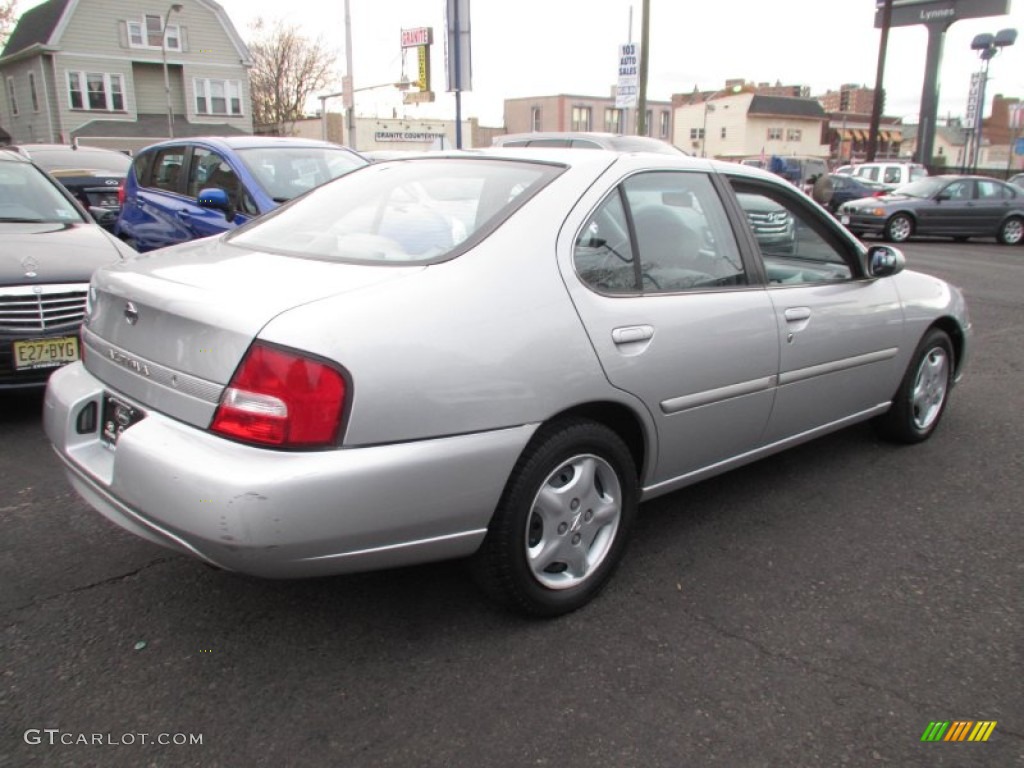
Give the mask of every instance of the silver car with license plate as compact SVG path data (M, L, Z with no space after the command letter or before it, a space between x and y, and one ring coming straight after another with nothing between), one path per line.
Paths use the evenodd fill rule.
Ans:
M228 235L168 248L95 274L83 334L85 360L57 372L48 386L44 424L75 488L97 511L142 537L226 569L271 577L315 576L471 556L471 569L487 592L528 613L551 616L581 607L603 586L620 559L639 503L850 424L872 419L883 435L910 443L933 434L965 361L971 330L961 292L940 280L905 269L902 255L889 245L866 248L805 195L774 175L728 163L644 153L493 149L382 162L357 170ZM745 208L785 210L791 221L794 244L782 252L762 247Z

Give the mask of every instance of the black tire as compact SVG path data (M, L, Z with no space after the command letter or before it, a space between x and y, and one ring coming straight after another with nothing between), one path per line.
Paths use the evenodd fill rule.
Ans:
M589 602L608 581L624 552L637 507L639 495L637 473L632 455L622 439L607 426L588 420L571 420L543 426L530 442L514 468L497 507L483 544L472 560L472 570L480 586L490 596L528 615L551 617L574 611ZM540 498L543 491L550 497L547 512Z
M884 231L884 239L890 242L903 243L914 233L914 223L909 215L902 213L898 213L891 217L886 223Z
M1024 242L1024 219L1017 216L1011 216L1001 224L997 237L998 241L1005 245L1016 245Z
M908 444L918 443L928 439L937 427L945 410L953 380L955 364L952 344L948 335L940 329L934 328L927 332L916 349L888 412L876 418L873 423L879 435L887 440Z

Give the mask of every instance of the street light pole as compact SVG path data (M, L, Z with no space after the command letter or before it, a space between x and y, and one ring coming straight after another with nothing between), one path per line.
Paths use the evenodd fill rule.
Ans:
M978 107L976 116L975 135L975 142L972 166L975 173L977 172L982 148L982 136L985 95L990 60L998 53L1001 48L1010 46L1015 43L1017 35L1017 29L1003 29L994 35L987 33L976 35L971 44L971 49L978 51L983 63L983 71L980 81Z
M169 76L167 57L167 29L169 18L172 12L181 12L183 9L183 5L178 3L173 3L166 11L161 30L161 42L163 71L167 109L168 133L168 138L174 138L173 119L173 109Z

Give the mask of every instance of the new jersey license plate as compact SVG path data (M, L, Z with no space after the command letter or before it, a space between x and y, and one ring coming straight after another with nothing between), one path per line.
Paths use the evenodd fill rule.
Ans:
M79 339L75 336L53 338L20 340L13 343L14 364L15 370L23 370L56 367L79 360Z

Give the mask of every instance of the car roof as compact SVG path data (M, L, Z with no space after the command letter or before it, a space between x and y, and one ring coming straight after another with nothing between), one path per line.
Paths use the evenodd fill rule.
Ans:
M295 137L262 136L247 135L245 136L209 136L185 137L165 140L145 147L140 153L163 147L199 143L223 149L237 149L279 147L319 147L343 149L352 152L348 147L325 141Z

